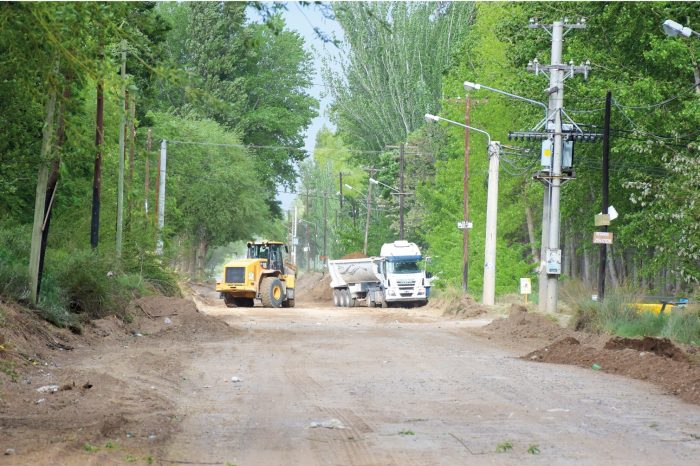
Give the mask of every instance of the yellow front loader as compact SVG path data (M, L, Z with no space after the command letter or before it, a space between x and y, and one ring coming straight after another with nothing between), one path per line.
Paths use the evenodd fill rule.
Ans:
M284 263L284 255L289 251L284 243L272 241L247 242L247 254L246 259L233 260L225 264L223 276L217 280L216 289L221 295L227 307L254 307L254 299L259 299L264 307L294 307L295 301L295 271L292 265Z

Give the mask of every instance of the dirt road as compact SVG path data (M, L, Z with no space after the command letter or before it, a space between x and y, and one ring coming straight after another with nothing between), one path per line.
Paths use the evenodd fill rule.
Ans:
M468 331L481 321L445 320L426 312L311 307L280 311L267 309L231 310L218 306L204 306L205 311L245 330L238 340L206 345L183 373L198 396L180 399L186 412L181 430L166 448L168 458L209 463L262 464L434 465L439 464L691 464L700 453L700 409L661 394L651 385L572 367L529 363ZM310 426L325 423L342 425L342 430ZM513 449L497 454L498 446L506 447L509 442ZM536 444L539 456L526 451ZM231 377L239 377L241 382L230 382Z
M664 394L649 384L576 367L534 363L516 358L524 352L478 335L473 329L485 320L448 320L426 309L410 310L354 309L311 306L289 309L227 309L205 290L199 289L199 309L224 321L238 331L228 337L146 341L86 357L76 354L69 357L76 370L104 373L143 392L155 393L163 400L143 407L170 421L153 424L164 441L154 444L151 459L160 464L323 465L606 464L694 464L700 455L700 408ZM50 450L3 458L18 465L29 458L35 464L85 464L91 453L79 452L72 456ZM122 456L105 454L91 463L120 463ZM123 435L116 426L113 435Z

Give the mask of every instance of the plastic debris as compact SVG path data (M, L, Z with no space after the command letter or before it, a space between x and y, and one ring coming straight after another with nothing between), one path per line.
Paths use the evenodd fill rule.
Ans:
M346 428L341 421L335 418L322 421L312 421L309 426L311 428L317 428L338 429L344 429Z
M40 387L35 390L40 393L54 393L58 391L60 386L56 385L47 385Z
M600 370L601 368L601 366L599 364L595 363L590 367L594 370Z

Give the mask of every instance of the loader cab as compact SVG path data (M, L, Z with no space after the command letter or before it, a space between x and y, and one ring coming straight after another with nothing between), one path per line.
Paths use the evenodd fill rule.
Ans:
M284 275L284 263L283 250L286 250L286 246L281 243L266 243L248 243L247 258L252 259L262 259L266 260L262 264L263 267L269 270L280 270Z

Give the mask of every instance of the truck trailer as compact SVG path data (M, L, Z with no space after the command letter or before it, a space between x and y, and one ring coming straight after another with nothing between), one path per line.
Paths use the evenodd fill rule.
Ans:
M422 258L419 247L415 244L402 240L384 244L381 249L381 256L357 259L330 260L328 264L334 305L341 307L352 307L361 304L371 307L398 305L416 306L425 305L428 301L430 285L425 271L418 265Z

